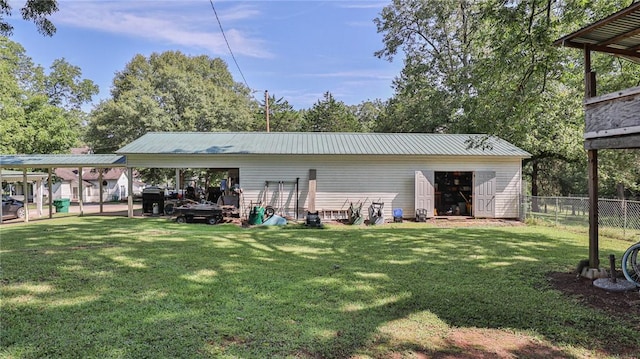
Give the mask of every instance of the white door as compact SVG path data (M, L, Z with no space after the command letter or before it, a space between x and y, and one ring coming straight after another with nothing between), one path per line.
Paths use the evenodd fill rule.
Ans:
M415 207L416 211L420 209L427 209L427 217L434 217L434 171L415 171Z
M491 171L487 171L485 172L475 172L474 175L473 208L472 206L473 216L479 218L495 218L495 185L496 181L495 176L495 172Z

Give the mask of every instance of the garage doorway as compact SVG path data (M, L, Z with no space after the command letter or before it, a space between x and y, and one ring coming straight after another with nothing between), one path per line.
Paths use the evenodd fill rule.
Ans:
M435 211L434 215L439 216L473 216L472 202L473 200L473 172L463 171L456 171L444 172L436 171L434 174L434 197Z

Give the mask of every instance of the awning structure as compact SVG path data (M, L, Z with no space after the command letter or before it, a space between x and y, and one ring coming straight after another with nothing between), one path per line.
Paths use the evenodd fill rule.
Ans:
M14 181L23 183L26 194L27 182L31 181L27 174L27 170L32 169L47 169L48 173L43 174L49 181L49 216L51 219L52 213L51 190L51 170L54 168L80 168L84 167L101 168L127 167L127 162L125 156L114 154L31 154L27 155L19 154L2 154L0 157L0 168L2 176L1 180L8 181L8 178L13 178L22 177ZM83 215L83 210L82 187L83 181L80 174L79 182L80 186L79 193L79 199L80 215ZM42 204L42 192L43 190L42 181L40 179L38 189L39 193L37 203L40 213ZM28 209L25 216L25 223L29 220ZM4 169L9 169L13 170L20 169L23 171L8 171ZM130 217L132 215L131 204L130 206ZM36 176L35 172L31 172L32 176ZM102 200L100 206L100 211L102 211ZM29 208L26 205L28 201L25 201L25 208ZM6 171L7 178L3 177ZM129 169L130 177L132 169ZM2 222L0 215L0 223Z
M598 203L598 149L631 149L640 148L640 86L619 91L615 93L596 96L596 74L591 68L591 51L606 53L621 57L640 65L640 2L636 2L609 16L555 41L554 45L582 49L584 53L585 93L584 109L585 113L585 137L584 146L588 153L589 217L589 271L586 276L591 277L599 274Z
M86 167L104 168L119 167L126 167L126 160L125 156L113 154L80 154L76 155L68 154L63 155L53 154L8 155L4 154L0 156L0 168L10 168L14 169L23 168L37 168Z
M640 63L640 28L637 27L640 22L640 2L636 2L628 7L601 20L587 26L571 34L565 36L555 41L553 45L583 49L587 47L592 51L608 53L618 55L626 58L636 63Z

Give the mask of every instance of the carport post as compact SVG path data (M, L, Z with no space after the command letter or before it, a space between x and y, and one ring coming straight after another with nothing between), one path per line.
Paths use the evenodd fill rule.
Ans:
M133 168L129 167L128 169L127 167L128 173L128 191L127 195L128 201L128 216L129 218L133 218L133 198L132 194L133 182Z
M177 194L181 193L180 192L180 175L181 169L177 168L176 169L175 175L176 174L175 180L175 184L176 188L175 189Z
M103 213L103 170L101 167L98 171L99 177L98 175L99 189L99 212L102 213Z
M83 168L79 166L78 170L79 180L79 188L78 193L79 191L78 198L80 216L83 216L83 178L82 174Z
M50 220L52 217L52 192L53 194L52 187L52 168L48 168L48 198L49 216Z
M23 170L23 186L24 202L23 200L25 212L24 222L29 222L28 198L27 174L27 171L25 167Z
M2 170L0 167L0 196L1 198L4 193L4 189L2 186ZM3 215L1 203L0 201L0 224L2 224L2 219Z
M44 187L42 179L41 178L37 180L36 179L37 197L37 209L38 217L42 217L42 212L43 208L42 204Z

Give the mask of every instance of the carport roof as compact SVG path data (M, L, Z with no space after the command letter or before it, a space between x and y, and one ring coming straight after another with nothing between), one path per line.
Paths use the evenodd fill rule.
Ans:
M102 168L111 167L126 167L126 159L123 155L109 154L83 154L79 155L63 154L48 154L12 155L2 154L0 157L0 168L50 168L73 167L98 167Z
M24 178L24 174L22 171L0 170L0 176L3 181L16 182L21 182ZM42 180L48 178L48 173L38 172L26 172L27 180L33 181Z
M635 2L629 6L607 17L589 25L575 32L565 36L555 41L553 45L578 48L581 49L587 48L594 51L609 53L621 56L640 64L640 2Z
M115 152L126 155L143 154L213 154L217 155L234 154L311 155L431 155L454 156L508 156L526 158L531 157L529 153L497 137L487 137L483 135L457 134L393 133L338 133L316 132L311 133L255 132L208 132L204 133L184 132L155 132L146 134ZM480 140L484 139L483 146L475 147L469 145L469 141L474 139Z

